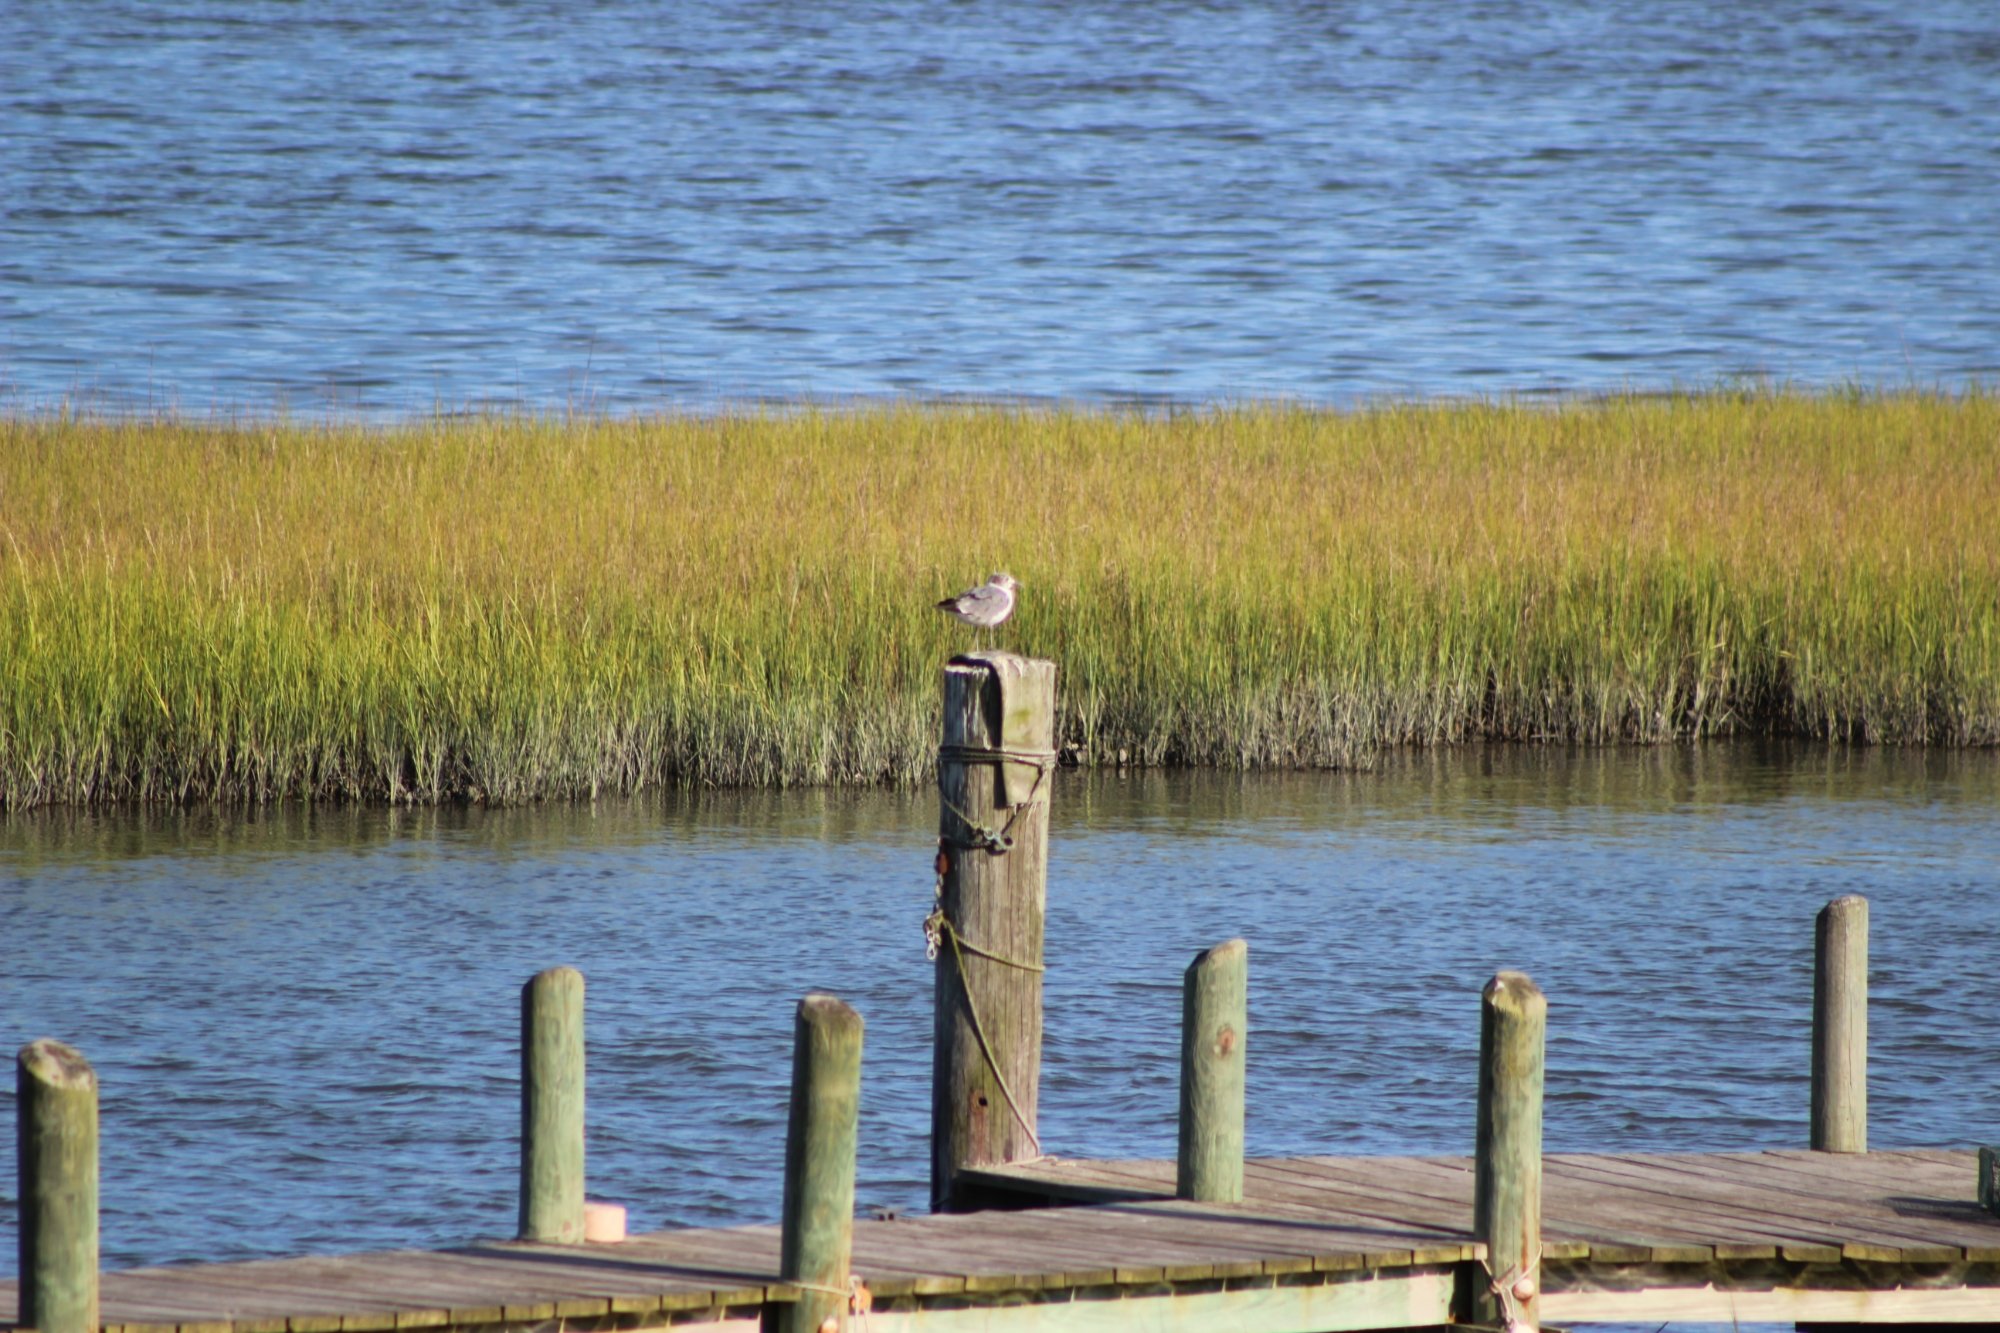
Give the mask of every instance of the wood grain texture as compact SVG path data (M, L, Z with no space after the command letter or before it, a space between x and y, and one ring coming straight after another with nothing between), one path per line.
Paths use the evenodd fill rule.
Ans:
M939 765L941 882L939 906L956 934L975 949L940 948L935 967L932 1199L934 1210L947 1211L966 1202L954 1186L955 1173L963 1166L1011 1163L1039 1155L1036 1126L1042 1038L1042 973L1050 790L1031 765L961 757L965 752L1000 749L1054 753L1055 663L995 652L960 655L944 668L942 742ZM975 845L1004 834L1004 849Z
M17 1055L17 1128L19 1200L19 1319L48 1333L96 1333L99 1323L98 1081L89 1063L75 1048L51 1039L39 1039L21 1048Z
M522 1067L521 1143L518 1232L520 1239L572 1243L584 1239L585 1160L585 982L580 972L566 966L543 970L524 985L521 995Z
M1518 1322L1529 1328L1539 1327L1537 1277L1542 1248L1542 1116L1546 999L1538 986L1522 972L1500 971L1482 993L1481 1047L1472 1232L1487 1247L1489 1282L1473 1282L1473 1316L1481 1322Z
M838 1318L846 1313L852 1235L864 1023L856 1011L832 995L814 994L801 999L796 1010L793 1075L787 1136L781 1230L780 1279L800 1288L799 1300L778 1312L778 1333L814 1333L829 1316Z
M1245 1091L1247 1048L1247 942L1234 939L1201 952L1186 969L1183 985L1183 1010L1176 1192L1182 1199L1234 1203L1243 1198Z
M1453 1280L1449 1274L1421 1273L1367 1282L1315 1284L1131 1297L1121 1300L1058 1300L910 1313L886 1312L869 1316L870 1333L1110 1333L1209 1333L1222 1328L1238 1333L1297 1333L1301 1330L1342 1333L1352 1330L1438 1326L1448 1319Z
M2000 1221L1979 1206L1973 1151L1885 1149L1862 1156L1794 1150L1722 1154L1555 1154L1543 1158L1543 1318L1645 1320L1768 1317L1963 1322L1968 1310L2000 1309ZM1050 1305L1123 1308L1121 1327L1168 1326L1189 1298L1351 1280L1364 1285L1470 1263L1480 1252L1472 1228L1476 1169L1471 1158L1315 1158L1246 1161L1243 1202L1177 1200L1174 1161L1041 1161L985 1171L1039 1189L1062 1179L1110 1200L1099 1206L939 1215L852 1223L850 1267L883 1299L868 1326L985 1327L957 1309ZM614 1246L497 1241L438 1251L272 1260L107 1273L102 1280L105 1323L135 1333L384 1333L425 1327L527 1333L540 1323L590 1333L762 1306L800 1308L809 1292L784 1284L781 1227L769 1225L644 1233ZM1212 1306L1219 1327L1253 1326L1266 1309L1249 1296ZM0 1324L14 1322L17 1284L0 1282Z
M1817 915L1815 934L1815 977L1811 1079L1810 1145L1813 1150L1842 1153L1867 1152L1867 1086L1868 900L1860 895L1846 895L1829 902Z

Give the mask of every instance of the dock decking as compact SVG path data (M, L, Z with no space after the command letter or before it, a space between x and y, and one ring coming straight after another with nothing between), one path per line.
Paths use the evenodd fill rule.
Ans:
M1172 1161L1046 1161L975 1173L997 1203L1070 1205L857 1221L852 1266L868 1287L874 1309L849 1325L867 1333L1196 1328L1303 1332L1445 1325L1459 1283L1485 1280L1471 1228L1473 1164L1469 1157L1251 1159L1241 1205L1175 1201ZM1794 1151L1717 1154L1550 1155L1545 1159L1542 1317L1551 1324L1605 1321L2000 1323L2000 1221L1977 1204L1975 1154L1956 1150L1887 1150L1860 1155ZM779 1280L779 1229L775 1225L657 1232L614 1244L564 1246L498 1241L446 1249L107 1272L102 1289L104 1327L131 1333L369 1333L402 1328L613 1330L692 1322L746 1331L799 1293ZM0 1323L15 1319L15 1282L0 1284Z

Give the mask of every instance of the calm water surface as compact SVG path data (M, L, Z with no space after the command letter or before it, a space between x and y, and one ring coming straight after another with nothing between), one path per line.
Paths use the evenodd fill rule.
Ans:
M403 413L478 404L697 409L749 396L972 395L1157 401L1584 390L1770 375L1799 382L1960 383L1999 375L2000 11L1988 0L1842 0L1750 6L1713 0L1351 4L869 3L508 5L365 0L334 7L239 0L106 1L0 5L0 409L94 406Z
M863 1203L924 1207L931 981L919 927L930 903L934 796L813 792L712 795L655 803L492 812L283 812L252 818L35 814L0 821L0 1032L10 1044L54 1034L82 1047L103 1079L103 1246L108 1265L446 1243L510 1234L515 1220L519 985L539 968L568 962L589 977L591 1192L627 1203L635 1228L774 1219L779 1205L793 1001L817 987L846 996L868 1019L860 1194ZM1999 1138L2000 755L1739 747L1580 753L1489 749L1389 759L1367 775L1069 777L1056 792L1049 911L1044 1139L1060 1155L1172 1155L1180 972L1199 947L1242 933L1253 949L1249 1138L1252 1153L1470 1151L1480 986L1497 966L1527 968L1551 995L1546 1138L1551 1149L1717 1149L1805 1143L1812 915L1831 896L1860 890L1873 900L1871 1142L1956 1145ZM0 1264L15 1264L12 1170L0 1172Z

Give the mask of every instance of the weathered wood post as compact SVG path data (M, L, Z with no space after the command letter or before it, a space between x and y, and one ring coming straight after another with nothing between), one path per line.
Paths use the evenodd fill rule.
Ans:
M573 968L559 967L541 972L522 987L522 1077L519 1239L580 1244L584 1238L585 1139L585 1096L584 977Z
M1976 1196L1981 1207L1989 1213L2000 1216L2000 1147L1988 1145L1979 1148L1977 1158L1978 1178Z
M78 1050L58 1041L43 1038L22 1047L17 1056L17 1092L19 1200L19 1325L46 1333L96 1333L99 1327L98 1088L94 1071Z
M1189 1200L1235 1203L1243 1198L1245 1098L1247 1043L1247 943L1239 937L1198 954L1184 975L1182 1047L1177 1170L1177 1196Z
M1867 1104L1867 1037L1868 901L1862 895L1846 895L1830 901L1817 915L1816 932L1810 1138L1811 1149L1829 1152L1866 1153Z
M936 955L931 1204L939 1211L976 1206L976 1199L956 1178L963 1167L1007 1163L1040 1156L1036 1119L1042 1036L1042 982L1048 811L1055 762L1054 735L1055 663L992 650L955 656L943 671L943 734L937 763L941 805L936 908L927 926Z
M853 1223L863 1022L857 1011L831 995L812 994L800 1001L796 1013L793 1079L790 1099L781 1226L781 1280L800 1287L800 1300L778 1310L778 1333L819 1333L829 1326L839 1329L849 1308L849 1276Z
M1542 1118L1546 998L1537 985L1524 973L1500 970L1483 991L1473 1234L1487 1246L1487 1283L1476 1282L1471 1301L1473 1318L1480 1323L1504 1323L1511 1329L1539 1329L1542 1168Z

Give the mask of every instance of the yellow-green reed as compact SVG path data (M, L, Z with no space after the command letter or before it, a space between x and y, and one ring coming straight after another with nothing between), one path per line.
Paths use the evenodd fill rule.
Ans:
M1171 414L916 406L699 417L435 420L397 425L0 418L0 801L15 807L47 802L308 798L527 800L678 783L905 782L927 771L940 663L976 638L929 603L1002 567L1023 581L1021 610L1000 641L1061 664L1061 738L1085 759L1254 766L1347 764L1379 745L1486 737L1598 742L1754 732L1950 745L2000 743L2000 401L1988 394L1752 392L1565 403L1389 405L1346 413L1267 405Z

